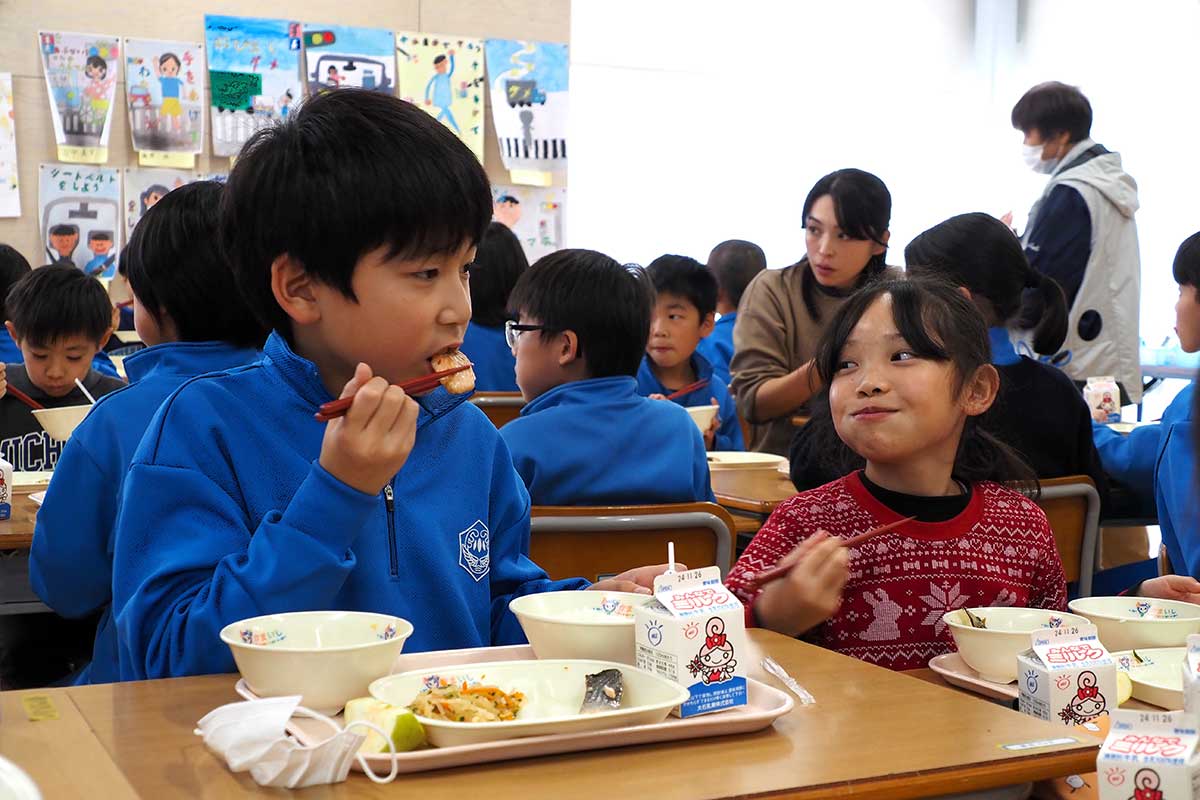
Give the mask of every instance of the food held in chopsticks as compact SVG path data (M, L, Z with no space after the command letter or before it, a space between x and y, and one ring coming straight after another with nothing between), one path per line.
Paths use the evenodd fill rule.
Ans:
M396 385L410 395L418 395L435 389L439 383L443 383L452 376L462 373L471 372L471 389L474 385L474 381L471 362L448 369L418 377ZM351 395L322 404L314 416L318 421L327 422L345 415L352 405L355 396Z
M515 719L525 699L521 692L508 693L495 686L481 685L472 685L465 681L450 682L440 678L435 686L429 686L420 692L410 705L411 710L417 715L422 717L468 723L509 721Z
M470 360L458 349L436 355L430 359L433 369L438 372L464 367L468 369L451 375L441 380L450 393L457 394L465 393L473 390L475 386L475 377Z
M612 668L593 674L585 675L585 690L580 713L587 714L616 709L621 707L623 692L623 676L619 669Z

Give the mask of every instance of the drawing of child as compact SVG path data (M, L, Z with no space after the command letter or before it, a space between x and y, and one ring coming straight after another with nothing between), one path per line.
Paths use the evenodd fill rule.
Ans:
M97 124L103 123L106 117L109 104L108 91L115 79L107 76L107 61L98 55L90 55L86 60L84 71L85 76L90 81L84 89L84 95L90 102L90 106L93 122Z
M425 104L433 106L440 110L436 118L440 121L445 120L454 131L461 134L461 130L451 111L453 92L451 84L451 79L455 69L455 52L452 48L447 55L439 55L435 57L433 63L435 72L427 84L425 92Z
M52 263L57 264L64 263L75 267L72 256L79 242L79 230L77 226L72 224L58 224L51 227L49 234L50 246L46 249Z
M148 187L139 195L140 207L139 219L143 215L164 196L169 192L168 188L160 184L153 184Z
M100 277L113 277L116 253L112 252L114 243L111 231L94 230L89 233L87 246L94 256L85 264L84 271L90 275Z
M155 67L155 71L160 83L162 102L159 113L163 118L170 118L173 130L177 133L181 131L182 119L182 108L180 100L183 82L178 76L181 68L181 62L178 56L170 51L160 56Z

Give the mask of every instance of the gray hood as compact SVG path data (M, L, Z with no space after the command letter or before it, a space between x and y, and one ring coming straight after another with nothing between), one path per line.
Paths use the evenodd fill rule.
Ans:
M1087 185L1095 189L1126 218L1132 218L1139 207L1136 181L1123 170L1120 153L1110 152L1095 157L1080 166L1052 175L1052 182ZM1078 144L1062 161L1069 164L1076 155L1094 144L1090 139Z

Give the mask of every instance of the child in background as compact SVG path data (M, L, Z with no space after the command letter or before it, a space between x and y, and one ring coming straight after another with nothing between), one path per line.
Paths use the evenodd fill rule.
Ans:
M0 244L0 310L8 320L8 315L3 302L13 285L31 271L31 266L22 254L14 248L6 244ZM20 363L24 360L21 351L5 329L0 336L0 361L6 363Z
M820 388L813 360L818 342L832 315L856 289L884 274L891 208L891 193L878 177L857 169L842 169L825 176L814 185L804 203L802 220L806 230L806 255L799 263L781 270L764 270L749 283L742 298L734 330L734 354L730 367L732 375L731 387L743 419L751 425L750 450L786 455L795 431L791 419Z
M8 385L17 388L48 409L90 403L75 382L78 378L95 399L125 385L119 379L103 375L91 366L94 358L112 333L114 313L103 286L95 279L68 265L49 265L30 272L11 288L5 303L7 331L22 353L24 364L9 364L6 368ZM0 455L20 471L53 470L65 443L51 440L26 405L10 393L0 399Z
M689 415L679 406L639 396L635 376L646 347L654 301L654 290L643 268L622 265L602 253L586 250L563 250L539 259L519 280L510 298L510 312L519 319L506 326L516 358L517 382L526 401L519 417L499 430L535 505L616 505L713 501L703 437Z
M733 334L738 308L746 287L755 276L766 268L765 256L761 248L751 242L740 240L728 240L714 247L708 258L707 267L715 278L718 286L716 311L719 316L710 335L701 340L696 350L711 363L714 371L727 385L730 379L730 364L734 351Z
M516 235L503 223L492 221L478 246L470 278L472 317L463 340L461 351L473 362L477 391L517 392L514 355L507 343L504 329L508 298L519 277L529 266Z
M989 328L991 360L1001 379L995 403L980 419L979 426L1017 451L1040 479L1083 474L1091 477L1102 499L1106 496L1107 481L1093 442L1090 413L1074 383L1055 367L1017 354L1010 339L1010 325L1014 325L1026 290L1037 292L1043 314L1031 337L1036 353L1057 353L1066 335L1067 308L1059 285L1030 267L1019 241L1001 221L982 212L957 215L916 236L904 250L908 274L943 280L965 289ZM863 459L838 438L826 402L815 404L812 420L797 432L791 455L793 481L799 490L812 489L863 467Z
M653 399L661 399L698 381L708 381L708 385L692 391L674 400L681 406L717 405L719 409L704 437L706 449L719 451L744 450L744 442L734 403L725 384L705 357L698 352L698 344L712 334L718 286L712 274L695 260L684 256L665 255L655 259L646 269L656 291L656 299L645 356L637 373L638 392Z
M119 265L133 289L136 328L147 348L130 355L125 362L132 384L101 399L68 440L38 515L30 561L31 585L45 603L62 616L73 618L103 612L95 638L93 664L74 677L77 684L118 681L115 625L111 615L113 534L124 477L145 431L162 402L185 381L200 374L234 368L254 361L267 332L241 300L232 271L218 249L221 184L205 181L184 186L164 198L138 223Z
M975 306L952 285L914 280L886 280L858 292L833 316L815 365L828 389L837 435L866 460L865 469L781 503L730 572L727 582L762 626L791 636L803 633L816 644L895 670L915 669L954 647L942 614L964 606L1015 606L1065 610L1067 599L1065 578L1052 532L1042 510L1031 500L999 482L1034 478L1014 452L979 427L978 419L993 403L1000 378L989 360L988 331ZM842 539L913 515L918 519L852 549L841 547ZM783 561L793 565L787 575L754 589L750 577Z
M113 556L113 607L122 680L230 672L235 664L218 633L233 621L265 614L323 609L387 612L413 622L408 651L487 646L525 641L508 603L515 595L588 585L580 579L552 582L529 557L529 498L497 431L481 410L441 387L415 399L394 384L432 373L431 359L458 348L471 313L466 273L491 216L491 191L480 161L454 134L419 108L384 93L348 88L311 97L285 122L261 130L245 145L225 185L221 206L221 244L246 303L273 330L255 364L190 379L156 413L126 475ZM593 585L602 589L636 590L664 568L651 568ZM318 408L338 396L353 399L347 414L324 424L313 417Z

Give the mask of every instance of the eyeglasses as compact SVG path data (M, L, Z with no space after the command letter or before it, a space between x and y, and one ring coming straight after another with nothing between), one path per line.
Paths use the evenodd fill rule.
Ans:
M537 325L519 324L513 320L507 320L505 323L505 340L510 349L515 349L521 333L529 331L544 331L552 329L544 325Z

